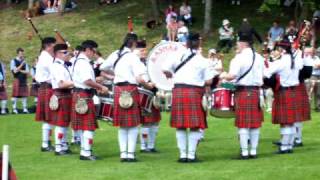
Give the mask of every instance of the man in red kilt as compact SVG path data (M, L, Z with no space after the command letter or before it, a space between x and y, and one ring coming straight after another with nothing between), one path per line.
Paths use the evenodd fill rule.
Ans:
M120 149L120 156L121 162L136 162L135 150L138 134L138 127L141 122L141 110L139 100L138 84L146 85L145 81L143 81L142 75L146 74L144 65L139 58L133 51L136 47L138 38L136 34L132 33L126 34L126 36L122 45L120 49L112 53L107 59L100 67L100 69L108 74L108 72L113 71L114 73L114 78L113 80L115 85L114 90L114 109L113 113L114 117L113 125L119 128L118 133L118 137ZM128 103L128 106L124 106L125 99L132 99L132 103ZM123 98L125 93L130 93L130 98Z
M238 129L239 138L241 150L240 159L257 158L257 149L259 141L260 128L262 124L264 116L263 111L261 105L263 97L261 86L263 85L263 80L264 60L262 56L254 51L254 49L250 45L248 36L241 36L237 44L237 53L233 60L231 61L229 73L222 73L219 78L225 79L229 81L234 80L236 85L235 98L235 115L236 113L235 125ZM250 139L250 151L248 142Z
M12 92L12 106L13 110L11 111L15 114L18 114L17 107L17 99L20 98L22 99L23 111L23 113L29 113L27 107L27 97L29 96L28 92L27 77L29 73L29 67L26 63L24 57L24 51L22 48L18 48L16 52L17 52L17 57L11 60L10 66L10 70L12 71L14 79L13 81Z
M0 93L1 109L1 115L3 115L7 114L7 100L8 98L6 90L6 75L5 66L1 61L0 63Z
M267 78L270 78L273 74L277 74L280 78L280 86L274 93L274 98L272 110L272 124L280 124L281 141L279 150L277 152L278 154L293 153L293 148L294 138L295 132L294 123L302 119L302 116L300 108L302 108L297 101L299 101L299 95L297 86L299 85L299 72L301 68L298 62L297 64L294 60L289 40L285 39L280 42L276 43L275 47L281 54L281 59L270 64L269 63L269 68L266 68L264 73Z
M68 46L65 44L56 44L54 47L54 54L55 58L50 70L52 79L51 82L53 90L53 95L57 96L58 100L57 105L58 103L58 110L52 110L51 115L51 124L55 126L55 155L64 155L72 153L69 149L67 141L67 135L68 127L70 123L71 113L71 103L72 99L71 88L73 88L73 84L71 75L71 71L70 67L73 64L69 62Z
M74 87L72 95L71 115L71 119L72 127L75 131L82 130L81 143L80 160L89 160L93 161L98 158L92 154L92 148L94 132L98 127L97 122L95 118L95 107L92 99L96 89L98 93L104 94L108 92L107 88L97 83L96 82L94 73L92 65L89 63L94 56L99 45L95 41L87 40L81 43L82 48L81 52L75 61L72 70L72 78L74 83ZM83 109L84 106L88 108L82 113L77 107L79 100L85 101L86 105L81 105L80 109Z
M312 54L313 48L311 47L309 48L305 48L303 54L299 49L295 54L295 63L296 63L302 67L300 67L301 69L299 75L299 84L297 87L297 98L299 98L296 102L299 107L300 112L302 117L295 122L294 125L295 138L294 139L294 145L295 147L299 147L303 146L302 139L302 132L303 122L311 120L311 116L310 105L308 94L305 83L305 80L310 78L312 74L313 66L314 63L312 58Z
M49 106L49 100L52 95L51 77L50 68L54 60L53 57L53 49L56 42L56 39L52 37L47 37L42 40L42 50L39 57L38 62L36 66L36 70L35 79L40 85L38 93L38 101L36 109L36 118L35 116L36 121L43 122L42 129L42 141L41 152L49 152L55 150L51 145L50 137L52 128L50 124L51 122L51 116Z
M177 145L180 151L180 155L178 162L184 163L189 162L198 162L196 155L197 144L201 136L199 129L203 129L207 128L206 113L202 106L202 100L205 90L205 85L210 85L212 78L218 73L212 68L210 68L210 62L206 59L198 52L199 44L199 34L191 34L188 38L187 45L188 49L180 59L173 59L162 67L162 69L167 78L172 78L175 84L172 93L171 125L171 127L176 128Z
M140 152L144 152L148 153L149 152L153 153L157 152L155 145L156 138L158 131L159 127L159 123L161 119L161 116L160 107L155 107L152 103L151 112L146 112L146 111L142 109L141 126L140 133ZM146 46L146 42L147 41L143 40L142 41L138 41L136 50L135 51L140 58L141 62L145 65L145 68L147 68L146 65L147 51ZM145 81L151 83L149 84L151 87L155 86L148 80L150 79L147 74L146 74L144 78ZM155 96L157 92L157 88L150 88L148 90L152 91L154 95Z

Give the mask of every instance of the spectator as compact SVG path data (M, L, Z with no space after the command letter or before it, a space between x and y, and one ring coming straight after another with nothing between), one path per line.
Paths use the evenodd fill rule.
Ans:
M210 49L208 52L208 59L211 60L210 62L213 67L218 73L222 73L223 71L223 65L222 60L217 53L218 52L214 49Z
M254 35L260 44L261 43L263 42L261 37L256 31L250 24L248 20L245 18L244 18L242 23L239 29L238 34L239 37L243 36L247 36L249 39L250 44L253 44L254 43L253 38Z
M177 22L177 17L175 16L171 16L170 21L167 25L167 31L168 41L175 41L176 39L178 26L176 20Z
M185 0L180 8L179 19L181 19L185 21L186 24L187 22L187 25L192 25L192 18L191 14L192 10L191 8Z
M233 5L240 5L241 3L241 1L239 0L232 0L231 3Z
M173 13L177 14L174 8L170 3L168 7L165 11L165 15L167 18L167 15Z
M268 33L269 43L269 44L273 46L276 43L274 42L280 41L283 37L284 33L284 29L283 28L279 26L279 20L278 22L277 20L273 22L273 26L270 29Z
M187 39L189 32L188 28L186 27L184 22L183 20L179 20L178 23L177 37L179 42L186 43L187 41Z
M225 53L228 53L232 47L233 35L234 32L233 27L230 26L230 23L228 19L224 19L222 23L222 27L219 28L219 39L217 47L218 52L220 52L225 46L226 48Z
M294 20L291 20L288 25L286 29L285 35L287 36L291 44L292 43L293 43L298 36L298 27L297 29L296 24Z
M177 17L177 14L174 9L172 5L169 5L168 9L167 7L165 14L166 12L166 23L169 24L171 20L172 15L173 16Z

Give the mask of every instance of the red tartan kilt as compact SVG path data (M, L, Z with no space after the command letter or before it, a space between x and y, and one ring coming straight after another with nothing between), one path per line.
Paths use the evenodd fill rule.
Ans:
M8 98L7 94L6 89L7 88L4 87L0 88L0 100L7 100Z
M62 93L60 92L56 92L54 89L54 94L58 96L59 100L59 106L58 110L50 112L52 113L52 125L63 127L68 127L70 123L71 115L71 110L72 98L71 91Z
M299 109L302 117L303 118L296 120L299 122L311 120L311 117L310 104L307 92L306 87L304 83L300 83L297 87L296 89L297 93L297 96L296 96L298 99L296 101L297 104L295 105L299 106L298 111Z
M159 123L161 119L161 114L160 109L156 109L153 105L151 109L152 112L150 113L146 113L144 114L143 112L142 121L141 123L143 124L148 123Z
M298 109L300 108L297 103L298 98L296 88L290 88L292 89L280 90L276 91L274 94L274 98L272 112L272 123L274 124L287 125L291 125L301 119L301 111Z
M96 115L95 108L92 97L94 95L84 92L73 92L72 95L71 115L71 119L72 127L74 130L84 130L93 131L98 128L98 124L96 119ZM78 114L75 109L76 102L78 97L85 98L87 99L88 111L86 114Z
M113 124L114 126L127 127L136 127L136 126L140 125L141 119L141 109L139 103L139 93L136 85L128 85L126 86L115 86L114 91L114 119ZM132 107L128 109L124 109L120 107L119 100L121 91L130 91L133 98L134 103Z
M260 128L264 119L264 116L263 111L260 107L259 98L260 94L259 92L259 88L252 89L248 89L244 88L240 90L236 90L235 95L235 112L236 116L235 121L235 126L239 128Z
M204 88L188 87L175 87L173 90L172 99L171 122L171 127L176 128L199 128L203 129L207 128L206 114L202 107L202 99L204 92Z
M29 93L28 89L28 85L27 84L23 85L20 85L19 79L17 79L15 78L13 82L12 91L12 97L28 97Z
M49 123L51 123L51 111L49 108L49 102L50 98L52 95L53 91L51 87L50 88L48 84L44 84L40 85L38 93L38 100L36 110L36 121L41 121Z
M32 84L31 88L30 89L30 96L37 97L38 96L38 92L39 86L38 84Z

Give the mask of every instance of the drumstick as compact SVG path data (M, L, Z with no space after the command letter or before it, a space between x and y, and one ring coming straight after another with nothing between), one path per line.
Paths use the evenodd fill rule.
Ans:
M32 18L27 18L27 19L31 25L33 29L38 36L41 41L43 40L40 34L39 33L38 29L36 28L31 19Z

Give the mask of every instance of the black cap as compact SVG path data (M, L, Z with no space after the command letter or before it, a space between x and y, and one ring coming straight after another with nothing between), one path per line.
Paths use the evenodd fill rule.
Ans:
M81 45L81 46L83 49L83 50L87 48L91 49L94 48L98 48L98 45L95 41L91 40L85 40L87 41L83 41Z
M247 43L251 42L251 40L250 36L246 34L241 34L243 35L239 36L239 40L237 41L242 42L249 42Z
M56 43L56 39L53 37L45 37L42 41L42 45L46 45Z
M190 33L188 37L188 40L191 41L199 41L200 37L199 33Z
M137 44L136 48L146 48L147 44L146 45L146 40L140 40L136 42L138 43Z
M138 38L137 34L133 33L129 33L125 36L124 40L124 44L125 44L129 41L132 40L130 41L134 40L132 41L137 41L138 39Z
M20 52L24 52L24 49L20 47L18 49L17 47L16 53L18 54Z
M69 47L65 44L56 44L54 47L54 53L56 53L58 51L63 50L67 50L68 48Z

